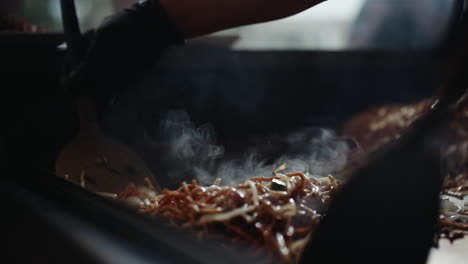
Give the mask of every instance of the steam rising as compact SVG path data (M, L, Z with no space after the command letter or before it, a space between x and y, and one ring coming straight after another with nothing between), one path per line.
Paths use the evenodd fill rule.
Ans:
M276 140L272 145L282 145L281 154L267 161L262 145L251 147L242 154L236 157L232 157L223 146L219 144L213 127L209 125L196 126L190 119L189 115L183 111L170 111L165 118L159 123L156 136L153 145L162 149L164 164L168 164L166 168L160 171L161 175L155 175L168 178L170 182L177 185L184 180L196 179L202 184L212 184L217 178L221 178L223 184L236 184L250 177L263 176L270 176L273 170L286 162L288 166L288 171L303 171L315 176L326 176L339 171L344 167L350 150L346 140L338 137L334 132L326 129L306 128L280 137L280 141ZM271 137L263 142L272 142Z

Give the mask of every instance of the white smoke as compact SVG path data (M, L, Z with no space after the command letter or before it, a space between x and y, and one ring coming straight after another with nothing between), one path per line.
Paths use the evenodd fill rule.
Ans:
M197 127L191 121L187 113L182 111L171 111L163 121L159 125L160 138L169 146L169 154L174 156L175 158L189 162L201 163L215 159L222 156L224 153L224 147L215 144L216 140L216 136L213 128L209 125Z
M213 127L209 125L196 126L190 119L189 115L183 111L170 111L164 119L159 123L155 145L164 146L164 159L169 165L163 173L169 176L174 184L179 184L183 180L195 179L202 184L211 184L218 178L222 179L223 184L235 184L251 177L272 175L272 171L282 164L287 162L288 172L299 171L306 172L312 175L321 176L333 175L345 166L350 149L346 140L339 137L331 130L315 128L307 128L281 136L282 155L268 162L264 158L261 147L256 146L249 149L243 154L234 158L227 158L234 155L226 155L226 149L217 142L216 134Z
M318 175L327 176L327 174L333 174L339 171L345 166L350 150L348 143L345 139L339 137L331 130L316 128L306 128L297 132L293 132L287 137L288 147L288 151L284 156L280 158L280 162L287 162L290 169L294 171L302 171L307 172L313 175Z

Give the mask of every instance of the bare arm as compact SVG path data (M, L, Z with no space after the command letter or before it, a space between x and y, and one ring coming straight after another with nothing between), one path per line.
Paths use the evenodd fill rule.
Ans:
M173 21L186 38L194 37L229 28L279 19L290 16L305 10L327 0L160 0L160 2Z

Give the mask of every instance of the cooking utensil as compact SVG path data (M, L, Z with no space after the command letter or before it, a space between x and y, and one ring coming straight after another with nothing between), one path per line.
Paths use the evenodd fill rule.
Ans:
M141 185L145 184L145 178L149 178L157 188L159 188L150 170L142 159L133 151L126 146L107 137L101 132L97 115L95 99L91 97L79 97L77 100L78 109L80 117L80 130L78 136L68 145L63 150L59 155L56 164L56 174L65 177L69 180L89 189L94 191L109 192L121 189L127 184L132 182ZM73 70L84 58L86 53L85 48L84 41L81 35L75 7L74 0L61 0L62 17L69 59L65 66L65 72Z
M468 81L466 70L468 65L468 22L464 9L466 1L457 1L456 23L441 54L444 59L443 63L446 80L444 85L436 95L432 108L406 133L399 139L371 157L367 164L356 170L348 182L332 201L327 214L305 250L301 263L425 263L434 238L439 206L439 194L441 187L441 178L440 157L438 152L437 133L442 128L448 126L451 110L467 95Z

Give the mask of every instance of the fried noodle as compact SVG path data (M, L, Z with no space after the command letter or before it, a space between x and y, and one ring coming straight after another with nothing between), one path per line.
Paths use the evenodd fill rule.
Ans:
M157 195L151 185L147 187L138 187L132 184L128 185L126 189L119 193L116 199L127 202L137 207L140 212L149 216L167 219L176 224L204 234L213 234L220 235L234 242L240 241L255 248L280 257L284 263L294 263L299 257L308 239L310 232L316 228L322 215L319 211L336 191L340 188L341 183L332 176L321 178L312 177L300 172L285 174L279 172L287 167L283 165L277 170L273 172L273 177L259 177L251 178L238 185L220 186L218 180L212 186L200 186L195 179L190 184L184 183L176 190L163 190L162 194Z

